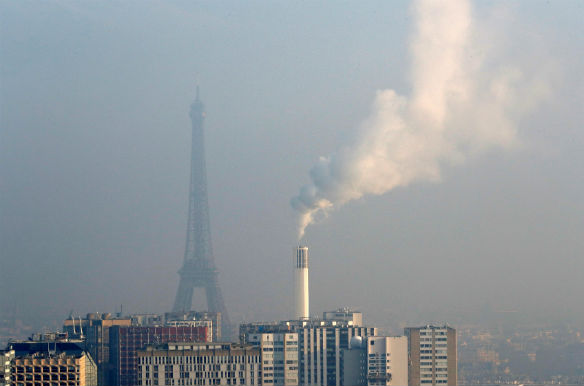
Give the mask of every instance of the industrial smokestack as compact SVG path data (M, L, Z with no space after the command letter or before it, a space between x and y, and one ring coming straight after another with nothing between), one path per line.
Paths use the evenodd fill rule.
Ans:
M294 309L295 313L294 317L297 319L305 319L309 318L309 293L308 270L308 246L298 246L294 251L293 259L294 263Z

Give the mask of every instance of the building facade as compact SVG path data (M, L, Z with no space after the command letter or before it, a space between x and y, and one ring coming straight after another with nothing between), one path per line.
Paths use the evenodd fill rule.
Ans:
M71 317L64 321L63 331L67 333L69 337L82 339L85 343L85 348L98 366L98 381L100 385L111 385L114 379L114 370L110 364L110 328L114 326L131 326L131 318L113 318L111 314L107 313L89 313L84 319Z
M404 386L408 385L408 353L407 336L396 337L376 336L374 337L368 337L365 344L367 352L367 386L377 386L382 385L387 386L391 385L396 386Z
M261 354L260 347L256 345L242 345L227 343L169 343L162 345L150 346L137 351L137 385L147 386L166 385L261 385Z
M11 384L11 367L12 361L15 356L15 350L0 350L0 386L7 386Z
M188 312L168 312L164 314L164 318L166 323L174 321L196 320L199 321L212 321L212 342L218 342L222 340L221 316L221 312L199 311L190 311Z
M341 385L346 386L363 386L367 385L367 353L361 337L353 337L351 340L349 349L345 349L341 350Z
M298 333L298 385L339 386L343 384L341 376L341 366L342 362L341 353L343 349L348 349L351 338L355 336L364 337L377 335L377 329L371 327L353 326L352 321L338 320L324 320L311 319L307 320L296 320L279 322L242 324L240 328L240 339L245 343L249 340L248 335L256 333Z
M17 356L12 361L12 381L10 384L14 386L43 386L47 385L70 386L97 386L97 367L95 363L87 353L75 354L68 354L64 352L54 354L46 352L42 352L22 356Z
M361 312L352 310L346 307L344 308L340 308L336 310L332 311L327 311L323 312L323 320L329 320L344 321L348 323L352 323L354 327L363 326L363 316Z
M13 357L10 363L10 385L17 386L94 386L98 385L96 363L85 349L83 340L69 339L66 333L50 333L33 336L30 340L22 341L13 341L8 344L8 348L12 351Z
M289 333L263 333L249 334L246 342L260 347L262 358L261 363L262 385L285 385L287 386L298 385L299 379L299 368L298 333L287 332Z
M342 385L365 386L389 385L398 386L408 386L408 362L407 339L405 336L398 337L372 336L365 338L355 336L351 340L349 349L342 350L341 355L342 360L341 373L341 377Z
M299 360L300 374L299 385L306 385L329 386L341 386L342 382L341 375L341 350L349 348L349 343L352 337L356 336L363 337L373 336L377 335L377 329L369 327L355 327L345 323L334 321L321 321L314 323L307 323L302 328L298 328L299 340Z
M114 379L108 384L112 386L132 386L137 384L137 351L144 348L149 345L173 342L193 343L198 342L210 342L212 335L211 329L205 326L160 326L156 327L136 326L125 327L119 326L113 326L110 331L110 362L111 366L114 370Z
M405 334L408 339L409 373L409 386L415 386L440 385L457 386L457 347L456 330L446 325L427 325L420 327L411 327L405 328Z

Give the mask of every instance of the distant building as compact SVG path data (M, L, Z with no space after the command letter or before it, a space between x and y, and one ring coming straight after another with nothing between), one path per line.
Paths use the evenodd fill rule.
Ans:
M262 384L294 386L298 385L299 379L299 362L298 339L298 333L287 332L285 333L254 333L246 335L246 343L250 343L259 347L261 351L262 359L261 364Z
M408 338L409 372L409 386L415 386L440 385L457 386L457 347L456 330L448 326L444 325L439 326L433 325L428 325L420 327L411 327L405 328L405 333Z
M320 385L324 386L333 385L342 386L341 373L341 350L349 348L350 339L354 336L364 337L377 335L377 328L354 326L352 321L336 320L324 320L310 319L308 320L296 320L280 322L241 324L240 329L240 337L244 343L248 341L248 335L256 333L281 333L286 331L298 334L299 364L299 385Z
M110 313L88 313L85 319L70 317L64 321L63 330L68 333L69 337L73 337L83 339L85 343L85 348L89 353L98 366L98 381L100 385L112 385L114 380L114 370L110 364L110 329L114 326L130 326L132 322L130 318L113 318Z
M353 326L357 327L363 325L363 318L362 313L358 311L354 311L348 308L340 308L334 311L327 311L323 312L323 320L333 320L351 322Z
M10 373L11 381L10 385L17 386L42 385L91 386L97 386L97 366L88 352L83 349L84 343L79 340L68 340L65 334L44 334L29 341L15 341L8 344L14 356L10 362Z
M110 357L110 328L114 326L128 327L132 326L141 327L186 326L191 326L195 327L202 326L208 327L210 335L206 340L218 341L221 336L221 314L217 312L203 312L192 311L188 312L174 312L163 314L133 314L122 318L120 313L115 317L108 313L90 313L84 318L70 317L64 321L63 330L71 337L84 340L86 349L98 365L98 381L100 385L115 385L117 374Z
M262 375L261 366L262 361L260 348L256 345L241 345L229 343L171 343L155 346L149 346L143 349L137 350L137 385L147 386L166 385L257 385L268 384L261 380Z
M133 314L128 317L131 319L131 326L161 326L165 324L165 320L163 315L159 314L146 313L144 314Z
M239 339L241 343L248 343L249 336L250 334L269 333L280 333L293 332L293 328L289 322L277 322L256 322L244 323L240 324L239 331Z
M180 312L167 312L164 314L133 314L129 316L132 326L147 326L182 325L187 325L184 323L176 323L179 322L197 322L206 321L211 322L210 326L212 326L212 341L220 341L222 336L221 333L221 312L197 311Z
M212 321L212 341L217 342L221 341L222 337L221 318L221 312L199 311L190 311L188 312L168 312L164 314L164 319L166 323L183 320Z
M179 320L175 321L168 321L164 326L173 327L183 327L187 326L198 327L206 327L208 332L207 341L213 341L212 336L212 321L208 320Z
M112 386L131 386L136 385L138 381L137 375L137 351L144 348L149 345L173 342L189 343L204 342L210 342L212 338L212 333L210 328L206 326L162 326L158 327L136 326L124 327L126 326L113 326L110 331L110 363L115 372L113 382L108 384Z
M0 386L7 386L11 384L11 363L15 356L15 350L0 350Z

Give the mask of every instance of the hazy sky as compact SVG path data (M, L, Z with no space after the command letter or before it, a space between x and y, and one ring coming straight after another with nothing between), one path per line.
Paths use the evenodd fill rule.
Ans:
M289 202L309 180L309 171L319 158L356 145L362 123L371 115L377 91L391 89L407 97L414 93L412 43L416 19L409 2L147 2L0 1L0 303L2 317L16 302L19 317L30 323L42 324L65 318L71 309L77 314L96 311L115 311L122 304L127 312L164 312L172 308L184 252L190 154L190 107L198 80L207 112L206 141L210 209L215 256L224 297L234 321L291 318L292 249L297 242L297 216ZM525 1L472 3L472 18L481 28L481 39L467 55L497 51L496 61L484 63L487 72L498 66L516 66L530 73L544 73L549 95L515 119L517 143L510 148L493 146L463 162L444 165L440 182L418 181L385 194L360 198L332 211L326 219L308 227L304 241L310 246L311 315L344 305L362 309L368 322L384 325L406 321L438 320L457 321L488 305L494 309L517 309L521 315L542 319L583 319L584 225L584 130L584 3L580 1Z

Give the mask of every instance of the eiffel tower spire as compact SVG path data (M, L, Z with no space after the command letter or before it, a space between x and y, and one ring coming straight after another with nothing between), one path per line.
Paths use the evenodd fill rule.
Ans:
M199 97L199 87L197 86L195 100L191 106L190 114L192 125L191 171L190 182L189 207L184 260L182 268L179 270L180 280L172 312L187 312L191 310L193 292L195 288L205 288L208 311L221 313L221 328L225 337L229 338L231 334L231 326L218 281L218 271L215 265L211 239L204 144L204 133L203 126L205 117L204 106Z

